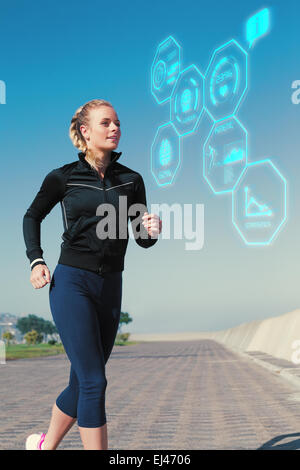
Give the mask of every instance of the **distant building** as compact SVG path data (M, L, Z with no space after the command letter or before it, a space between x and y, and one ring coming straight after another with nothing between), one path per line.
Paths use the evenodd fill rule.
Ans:
M8 313L0 313L0 339L2 339L2 334L7 331L11 332L14 336L14 340L18 343L23 342L23 336L19 330L16 327L17 322L20 317L19 316Z

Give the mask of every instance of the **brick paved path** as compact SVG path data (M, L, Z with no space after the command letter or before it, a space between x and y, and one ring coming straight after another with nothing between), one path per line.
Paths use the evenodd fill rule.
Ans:
M300 389L265 368L211 340L178 342L151 342L125 347L115 346L106 368L108 383L106 395L106 410L108 425L109 449L234 449L283 448L287 449L300 448ZM23 449L26 435L39 431L46 432L53 403L60 392L67 384L69 372L69 360L64 356L9 361L4 365L0 365L0 400L1 405L0 438L0 449ZM76 423L65 437L58 449L83 449Z

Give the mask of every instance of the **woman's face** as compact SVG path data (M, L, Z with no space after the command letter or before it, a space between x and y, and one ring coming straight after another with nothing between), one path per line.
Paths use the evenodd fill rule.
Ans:
M101 150L113 150L117 148L121 134L120 126L120 122L114 109L108 106L99 106L101 107L91 109L89 116L89 125L87 129L83 124L80 128L89 148L94 151Z

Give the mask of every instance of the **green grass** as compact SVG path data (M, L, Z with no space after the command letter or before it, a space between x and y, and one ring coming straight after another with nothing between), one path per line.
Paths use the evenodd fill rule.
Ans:
M51 356L59 354L66 354L63 345L59 344L54 345L50 345L47 343L41 343L33 345L21 344L11 344L6 347L6 360L11 360L36 357ZM116 341L115 345L121 346L125 346L129 345L138 344L138 342L130 341L123 342L121 341Z
M54 345L50 345L46 343L41 343L33 345L21 344L11 344L6 347L6 360L10 360L17 359L37 357L44 356L50 356L65 353L64 347L60 344Z
M124 346L138 344L140 343L137 341L118 341L116 340L114 344L120 346Z

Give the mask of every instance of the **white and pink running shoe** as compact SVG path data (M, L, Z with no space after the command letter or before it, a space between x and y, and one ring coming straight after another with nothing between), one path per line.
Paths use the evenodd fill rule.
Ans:
M27 437L25 446L26 450L45 450L43 449L43 445L45 438L46 434L42 433L37 433L39 434L32 434Z

